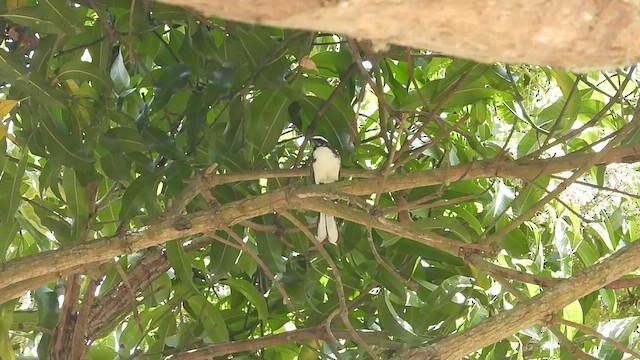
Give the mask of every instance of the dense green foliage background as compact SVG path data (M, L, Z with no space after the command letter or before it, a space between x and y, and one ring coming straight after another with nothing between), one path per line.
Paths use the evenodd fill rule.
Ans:
M563 183L572 173L535 177L539 159L597 151L611 141L626 145L638 142L634 121L638 97L635 69L577 75L550 68L481 64L423 51L357 41L337 35L268 28L204 18L189 10L146 1L1 0L0 25L6 30L0 54L0 275L18 259L57 249L71 249L89 241L137 231L170 217L215 209L219 206L288 186L303 187L309 180L287 170L306 166L306 136L323 134L341 153L346 179L424 172L492 159L491 166L522 159L531 159L531 178L481 177L364 196L335 195L329 197L410 228L468 244L494 245L494 251L482 253L486 261L515 271L510 275L489 274L459 257L410 239L346 220L340 224L341 241L320 250L307 235L315 229L316 213L283 209L212 232L170 241L155 249L139 252L122 251L111 263L95 264L54 281L36 279L23 296L0 305L0 357L70 358L83 352L89 359L156 358L234 341L250 341L297 329L312 329L310 336L229 348L239 358L293 359L389 357L404 346L430 343L483 322L487 318L539 293L548 283L522 280L517 274L532 274L535 279L568 278L638 238L637 203L638 180L633 165L590 166L582 177ZM634 279L622 289L603 288L567 306L558 316L573 325L553 323L528 328L469 356L473 359L605 358L622 360L624 351L637 350L638 292ZM228 176L181 207L175 208L200 174ZM574 183L559 198L554 189ZM620 341L616 347L602 335ZM617 137L621 128L630 135Z

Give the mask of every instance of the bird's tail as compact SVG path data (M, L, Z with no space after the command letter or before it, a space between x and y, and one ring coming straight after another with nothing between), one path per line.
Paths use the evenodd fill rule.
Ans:
M335 218L331 215L320 213L319 216L318 226L317 233L317 240L321 242L328 238L329 243L335 244L338 239L338 233L337 224Z

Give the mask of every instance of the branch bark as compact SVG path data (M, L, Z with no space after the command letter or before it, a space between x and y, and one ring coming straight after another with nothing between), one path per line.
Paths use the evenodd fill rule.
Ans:
M287 188L222 205L213 210L208 210L168 219L163 218L147 227L123 234L82 243L68 248L46 252L15 259L0 265L0 304L19 296L23 292L7 291L20 289L31 288L47 284L41 280L79 268L88 263L104 263L119 255L128 254L175 239L182 238L230 226L251 218L284 209L294 208L316 210L315 202L308 201L310 197L322 197L326 194L366 195L377 192L388 192L463 180L482 178L503 177L531 179L577 168L591 159L592 154L570 154L562 157L541 160L507 161L486 160L463 165L405 174L394 175L384 178L376 177L318 185L311 185ZM640 143L616 148L610 151L605 163L637 161L640 153ZM252 178L246 174L213 176L210 186L228 182L265 178L261 172L255 172ZM458 251L450 247L456 241L451 241L439 246L436 241L429 244L446 252ZM337 212L338 207L328 207L326 212L338 216L349 216ZM282 170L283 176L297 171ZM370 222L369 226L380 228L380 224ZM382 229L394 233L393 226ZM272 177L277 177L277 172L272 172ZM407 227L402 231L411 231Z
M499 61L510 63L525 63L561 67L581 72L602 69L610 69L635 62L640 56L640 18L634 14L640 13L640 2L625 0L501 0L492 1L472 0L434 0L426 1L404 0L388 1L366 0L307 0L292 2L288 1L240 0L232 2L217 0L162 0L172 4L191 7L207 15L238 21L281 27L342 33L358 39L370 39L379 44L395 44L425 49L488 63Z
M553 315L572 302L612 282L628 272L640 267L640 241L636 241L606 259L600 263L569 279L563 281L548 290L519 304L511 310L504 311L474 327L442 339L428 346L409 350L400 353L398 358L413 360L437 360L458 359L468 354L497 342L513 334L536 324L553 324Z
M534 284L543 287L551 287L556 285L566 279L548 277L544 276L531 274L508 268L502 267L486 261L485 261L480 255L472 253L464 257L465 262L486 273L494 277L500 277L526 283ZM608 284L603 288L607 289L620 289L638 286L640 286L640 277L635 276L631 277L618 279Z
M331 340L324 326L319 326L314 328L295 330L273 335L265 336L256 339L252 339L210 346L193 351L183 352L175 354L170 358L173 360L193 360L208 359L240 352L250 351L286 343L325 340ZM385 347L392 349L400 349L405 346L401 343L390 340L384 333L376 332L358 332L358 336L366 339L367 343ZM332 334L341 339L351 339L351 334L345 330L331 330Z

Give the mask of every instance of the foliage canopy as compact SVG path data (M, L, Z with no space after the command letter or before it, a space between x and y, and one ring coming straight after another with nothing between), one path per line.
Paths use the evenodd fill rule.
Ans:
M0 358L157 358L196 359L233 354L239 358L300 359L410 356L453 358L468 354L471 359L621 358L638 354L637 265L626 260L638 235L638 180L631 164L639 160L636 68L578 75L554 69L522 65L480 64L431 52L357 41L337 35L260 27L207 18L178 7L142 1L1 0L0 23L6 29L0 57ZM327 185L308 185L308 137L323 134L343 157L343 181ZM318 244L313 237L317 210L341 217L339 245ZM513 315L525 305L532 309L528 320ZM555 291L566 295L547 301L540 297Z

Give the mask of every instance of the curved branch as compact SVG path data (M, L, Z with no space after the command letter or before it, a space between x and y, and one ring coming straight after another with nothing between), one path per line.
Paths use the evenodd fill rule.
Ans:
M0 304L22 294L8 289L25 289L18 283L27 282L31 288L46 284L32 278L49 279L55 274L60 274L93 262L106 262L117 256L130 253L175 239L220 229L254 217L290 208L317 210L319 205L308 200L313 197L321 197L328 193L342 193L352 195L363 195L379 192L388 192L463 180L493 177L529 178L557 173L577 168L592 158L592 154L571 154L562 157L540 160L496 162L492 159L458 166L390 176L383 178L377 177L338 182L330 184L300 186L276 190L266 194L236 201L222 205L213 210L202 211L174 218L163 218L144 228L111 237L97 239L63 249L40 253L12 260L0 265ZM603 163L637 161L640 153L640 143L611 149ZM252 179L248 173L239 175L224 175L212 177L210 187L221 183ZM450 246L458 242L446 240L440 244L442 250L457 254L458 249ZM349 219L348 214L338 214L332 205L326 212ZM407 231L407 227L397 224L398 231ZM370 226L380 228L381 224L379 220ZM428 243L434 247L439 241ZM292 170L281 170L285 175ZM271 172L274 177L279 172ZM392 222L382 219L393 226Z

